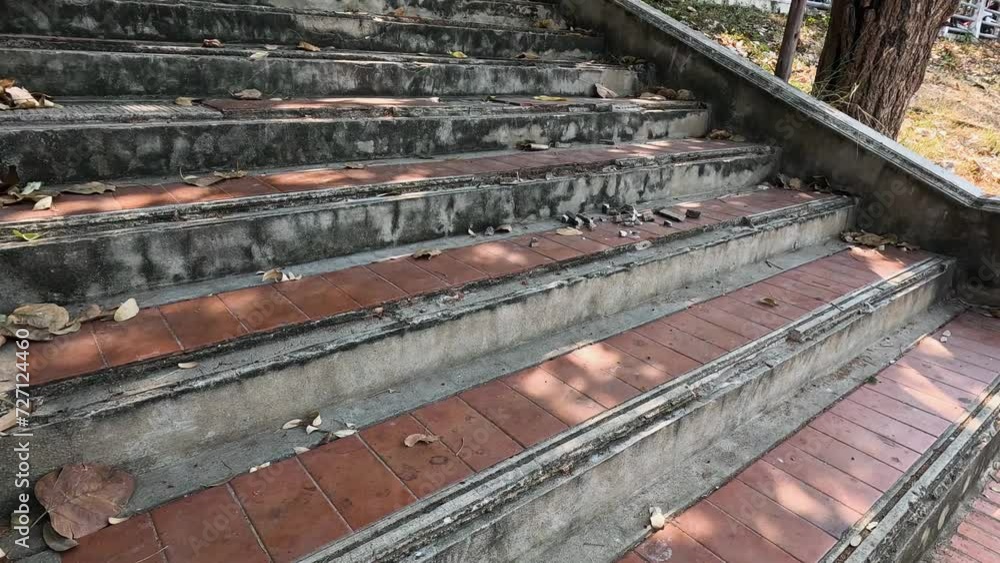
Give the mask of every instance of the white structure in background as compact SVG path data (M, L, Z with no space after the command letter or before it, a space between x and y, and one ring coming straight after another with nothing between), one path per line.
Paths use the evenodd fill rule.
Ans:
M1000 35L1000 0L963 0L959 6L959 10L942 30L942 34L950 37L963 36L971 36L977 39L991 39L996 40Z

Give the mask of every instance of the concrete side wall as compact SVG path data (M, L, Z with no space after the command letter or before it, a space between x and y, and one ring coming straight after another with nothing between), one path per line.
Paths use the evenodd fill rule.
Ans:
M894 233L923 247L960 258L959 277L977 298L1000 304L1000 201L983 198L977 187L947 172L905 148L762 71L758 67L639 0L562 0L563 6L579 25L604 30L614 51L647 59L656 65L659 81L671 87L688 88L712 107L714 124L783 147L783 171L798 177L820 175L862 198L857 226L877 232Z

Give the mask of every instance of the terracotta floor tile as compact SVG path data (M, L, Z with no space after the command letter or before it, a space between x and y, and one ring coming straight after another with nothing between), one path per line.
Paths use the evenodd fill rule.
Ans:
M441 442L418 444L408 449L404 444L405 437L414 434L427 434L431 432L409 415L403 415L361 431L361 436L418 498L423 498L472 475L473 471Z
M165 189L160 186L129 186L127 187L119 187L114 193L114 197L122 209L134 209L158 207L177 204L177 202Z
M112 321L95 322L92 326L98 345L105 359L110 366L119 366L155 357L161 357L182 351L181 347L167 325L158 308L154 307L141 310L137 316L123 323Z
M541 266L553 263L553 260L529 248L526 248L508 241L503 241L494 246L490 247L492 251L497 252L506 260L517 266L519 271L526 271Z
M1000 506L1000 492L998 492L987 489L983 493L984 498L988 501L996 505Z
M795 270L807 273L817 278L826 279L852 289L855 290L878 280L878 276L869 272L863 272L831 263L821 259L821 260L809 263L799 267Z
M515 455L524 449L510 437L458 397L453 397L425 406L413 411L412 415L434 434L440 436L443 442L462 460L475 471L481 471Z
M361 305L322 276L310 276L300 280L277 283L271 286L311 319L320 319L360 309Z
M541 234L540 239L547 239L555 243L572 248L583 255L592 255L609 250L611 247L581 235L565 236L552 232Z
M617 375L621 379L642 390L647 390L672 378L689 372L700 367L701 363L643 336L633 330L619 334L604 341L606 343L652 366L656 371L651 371L644 369L632 369Z
M37 385L50 383L94 372L106 367L91 329L92 325L84 324L80 331L71 334L59 336L48 342L36 342L31 344L29 364L31 372L31 384Z
M738 479L787 509L836 537L840 537L856 522L861 518L862 514L856 511L765 461L757 461L739 475Z
M977 544L984 547L994 560L1000 560L1000 537L996 537L966 521L959 524L958 531L960 535L973 541Z
M838 541L831 535L738 480L734 480L721 487L706 499L713 505L802 562L812 563L819 561Z
M294 457L251 473L241 475L231 481L232 488L271 557L276 563L290 563L349 533L350 529L299 463L298 459Z
M530 447L555 435L569 427L541 408L500 381L493 381L464 392L459 396L476 410L525 447Z
M814 419L809 426L820 432L838 440L867 454L878 460L904 472L919 459L919 454L873 432L855 424L834 414L827 412Z
M248 329L254 332L271 330L282 326L305 322L309 318L271 285L262 285L218 294L219 298L242 323Z
M942 546L937 549L933 555L933 563L981 563L955 550L948 546Z
M460 262L448 256L442 254L429 260L419 260L415 261L416 265L440 279L450 286L458 286L482 280L489 277L487 274Z
M708 502L702 501L682 513L674 520L674 524L681 530L722 558L728 563L759 563L766 561L770 563L796 563L796 559Z
M506 259L502 254L502 248L495 242L477 244L472 246L446 250L443 255L453 259L463 264L485 273L490 277L506 276L521 271L521 266Z
M987 390L988 384L979 380L920 359L916 357L905 356L897 361L897 365L911 369L931 379L978 396Z
M830 411L862 427L872 431L921 454L926 451L936 442L936 437L877 412L862 405L849 400L839 402L832 407Z
M888 379L877 379L877 384L866 384L870 390L884 395L949 421L958 422L964 419L968 414L965 407L953 401L942 401L909 387L901 385L895 381Z
M880 491L813 457L787 443L782 443L763 457L767 462L855 510L864 514L881 496Z
M903 472L833 438L806 426L789 438L786 442L828 464L883 492L887 491L902 477Z
M563 382L555 376L536 366L532 368L528 368L505 377L503 381L517 392L526 397L568 425L573 426L589 419L606 410L602 406L582 393Z
M974 510L966 514L965 521L990 535L996 541L1000 541L1000 520L994 519Z
M992 328L986 328L991 325L984 324L995 319L984 317L980 315L975 315L966 314L960 316L949 323L944 328L951 331L954 335L985 343L995 347L1000 347L1000 323L998 323Z
M363 266L358 266L330 273L323 276L364 307L373 307L388 302L397 300L406 297L406 293Z
M978 563L994 563L998 554L992 552L980 544L959 534L954 534L949 542L949 546L958 552L971 558Z
M758 339L770 333L771 329L755 322L738 317L715 305L714 300L705 303L699 304L688 309L688 313L702 320L721 327L750 340Z
M543 363L539 367L607 408L611 408L639 394L639 390L618 378L617 373L630 373L633 379L644 380L657 378L666 381L667 374L659 372L651 366L615 348L602 343L597 343L558 357Z
M106 194L93 195L62 194L54 199L51 209L56 213L63 216L86 214L93 214L119 211L123 210L121 206L112 194L104 193Z
M949 353L931 349L931 347L923 347L923 343L906 353L905 358L934 365L990 385L996 377L996 372L965 361Z
M783 273L765 280L766 283L782 288L786 290L812 299L824 303L835 300L843 295L842 292L821 288L811 284L798 281L787 273Z
M401 289L411 296L415 296L446 289L448 284L406 258L398 258L369 264L368 268L397 287Z
M249 197L276 194L281 193L276 188L255 177L245 177L243 178L223 181L213 186L224 191L231 196L236 197Z
M953 336L948 337L948 346L957 348L996 360L1000 359L1000 348L992 344L984 342L979 342L972 338L967 338L961 335L955 334L955 331L951 331ZM934 335L940 339L942 330Z
M193 186L182 183L176 183L172 184L166 184L161 186L180 204L186 204L203 203L228 199L232 199L233 197L221 189L214 186L206 187Z
M944 343L934 338L925 338L913 349L934 360L948 361L973 365L990 371L995 377L1000 371L1000 360L960 347L955 346L951 341ZM950 365L940 363L945 367L952 369Z
M770 278L757 284L768 288L780 304L789 304L800 309L808 311L813 311L828 304L829 300L818 299L790 289L784 286L790 285L788 280L782 283L774 283L776 280ZM774 309L781 308L780 306Z
M981 498L974 501L973 508L977 511L991 518L996 521L1000 522L1000 505L995 505Z
M850 395L848 399L905 424L923 431L933 436L941 436L951 424L949 421L873 391L868 386L863 386Z
M560 261L572 259L583 255L583 252L562 244L556 241L539 235L527 235L511 239L510 242L526 248L530 248L534 251L553 260Z
M196 493L153 510L151 515L162 545L167 546L166 553L168 563L217 563L225 561L237 561L241 563L269 563L269 558L261 548L243 512L227 486L219 486Z
M195 349L232 339L246 334L246 330L217 296L209 296L160 306L161 311L171 329L186 350Z
M636 328L632 331L694 360L703 364L708 363L726 354L727 350L689 334L672 326L661 319Z
M712 306L733 316L742 319L748 320L772 330L776 330L781 328L788 324L788 320L763 309L735 300L728 296L722 296L711 300Z
M133 563L140 561L151 563L166 563L165 557L162 552L149 514L139 514L119 524L105 528L93 534L78 539L78 546L61 554L61 562L66 563Z
M961 407L968 408L978 402L979 397L974 394L955 388L923 375L913 369L895 365L891 365L877 375L879 381L892 381L921 393L934 399Z
M316 448L299 456L302 463L347 522L354 530L358 530L414 502L416 498L395 475L368 448L357 436L350 436Z
M847 294L859 288L862 284L856 282L846 283L841 281L835 277L828 274L822 275L815 275L807 271L800 268L785 271L782 275L786 278L801 284L811 286L827 292L831 292L834 296L839 297Z
M725 563L710 551L671 523L668 523L664 528L653 534L634 550L650 563L666 563L671 561L677 563Z
M0 208L0 223L48 220L62 216L53 209L43 210L34 210L32 205L25 203L16 205Z
M725 350L732 351L749 342L749 339L726 329L698 318L688 312L680 312L663 318L662 322Z

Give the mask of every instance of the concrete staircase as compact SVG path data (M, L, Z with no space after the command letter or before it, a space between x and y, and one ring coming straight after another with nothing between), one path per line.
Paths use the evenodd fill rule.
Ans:
M0 545L15 560L80 562L405 561L612 561L622 556L663 562L687 544L712 561L819 560L878 551L912 536L898 503L930 503L923 493L973 456L995 414L1000 357L995 323L951 298L954 259L918 250L851 248L838 235L853 228L857 202L845 194L780 189L769 183L782 167L780 145L706 138L719 121L697 101L639 98L652 84L650 63L607 51L599 33L574 27L556 3L534 2L362 0L142 1L8 0L0 9L0 74L55 97L62 108L0 112L0 159L48 189L97 180L118 187L113 193L58 196L49 210L19 204L0 209L0 311L30 302L114 306L133 296L142 307L134 320L86 322L79 332L32 344L32 480L68 464L86 461L119 466L137 477L128 520L78 540L81 545L60 554L46 550L35 527L29 551L0 536ZM834 489L863 455L867 468L887 466L862 503L826 496L849 508L817 534L793 508L774 508L816 476L788 471L766 485L735 475L769 463L804 434ZM723 484L735 505L705 538L686 524ZM648 509L655 504L677 522L647 540ZM908 372L874 386L861 384L905 354ZM199 188L182 178L235 170L240 176ZM261 273L277 267L303 278L279 283L261 281ZM316 433L282 425L318 414L323 421ZM11 508L14 480L0 480L0 507ZM441 441L405 446L411 434L434 434ZM234 91L260 89L261 100L235 100ZM13 346L0 347L0 363L13 366ZM4 447L0 466L17 466L13 449ZM954 338L924 338L948 323ZM598 83L622 97L597 98ZM12 231L42 235L29 243ZM223 47L198 46L210 37Z

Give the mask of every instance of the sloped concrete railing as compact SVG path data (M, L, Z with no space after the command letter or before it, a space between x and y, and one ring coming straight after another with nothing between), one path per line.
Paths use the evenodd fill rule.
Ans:
M970 298L1000 304L1000 199L987 197L973 184L948 172L883 135L781 81L745 59L640 0L561 0L562 6L578 25L604 31L614 52L639 57L655 64L657 82L676 88L688 88L711 106L713 125L730 129L754 140L779 145L783 150L781 170L796 177L822 176L861 199L856 223L861 228L880 233L892 233L927 249L959 258L962 287Z

